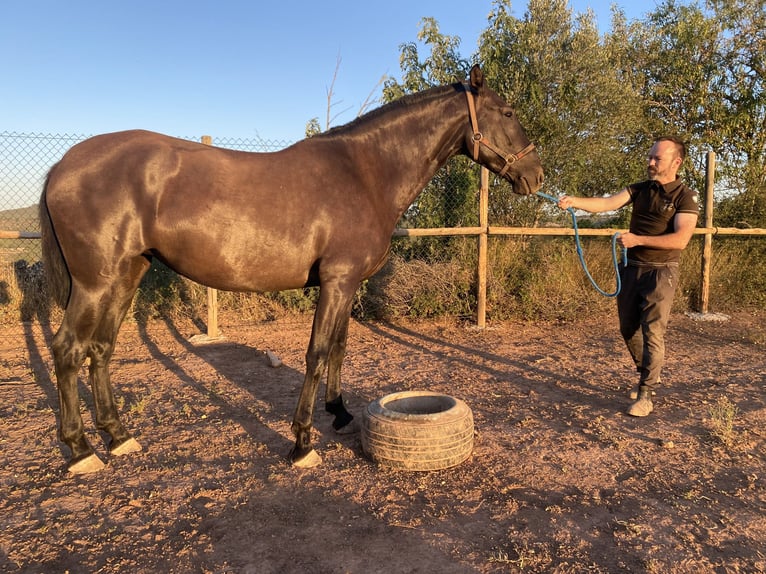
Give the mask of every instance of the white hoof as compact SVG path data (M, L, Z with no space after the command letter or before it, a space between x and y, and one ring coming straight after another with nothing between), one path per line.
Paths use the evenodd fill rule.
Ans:
M131 453L140 452L142 449L141 445L133 438L131 438L121 444L110 451L111 454L115 456L121 456L126 455Z
M317 466L321 464L322 460L320 456L312 449L308 454L299 460L292 462L293 466L299 468L312 468Z
M84 474L97 472L103 469L105 465L99 458L97 455L93 454L81 460L69 465L68 470L70 474Z
M339 429L335 429L336 434L343 435L347 435L354 434L360 432L360 427L358 421L355 419L348 424L344 426Z

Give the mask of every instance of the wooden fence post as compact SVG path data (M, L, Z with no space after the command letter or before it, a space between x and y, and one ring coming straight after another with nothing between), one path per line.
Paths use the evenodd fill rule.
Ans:
M219 337L218 318L218 312L217 289L207 287L207 294L208 317L207 326L207 337L210 339L216 339ZM208 135L201 136L201 142L205 145L212 145L212 137Z
M712 262L712 233L705 233L703 241L703 248L701 260L701 273L700 296L698 312L704 314L708 312L709 300L710 277ZM706 157L705 192L705 219L704 224L705 228L712 228L713 220L714 191L715 156L715 152L709 151Z
M480 232L479 235L477 293L477 327L481 329L485 329L486 323L487 270L488 232L488 196L489 172L487 168L482 166L480 180L479 221Z

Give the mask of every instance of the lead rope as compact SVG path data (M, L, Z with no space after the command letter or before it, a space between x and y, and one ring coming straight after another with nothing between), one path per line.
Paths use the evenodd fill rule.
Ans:
M621 233L618 232L613 234L611 243L612 247L612 256L616 279L616 288L613 293L609 293L601 289L590 274L586 263L584 257L580 239L575 211L572 207L566 209L571 215L574 233L576 249L581 265L586 275L595 289L601 294L607 297L615 297L621 292L621 279L619 269L619 264L617 254L617 239ZM538 191L537 195L554 203L558 204L558 198ZM627 262L627 248L623 247L622 252L622 260L624 264Z

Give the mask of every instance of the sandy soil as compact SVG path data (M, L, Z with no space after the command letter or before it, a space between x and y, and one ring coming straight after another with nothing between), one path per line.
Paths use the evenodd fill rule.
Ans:
M335 435L319 398L314 441L325 463L316 469L296 470L285 461L293 441L289 426L301 383L310 318L243 327L221 319L225 342L198 346L188 341L197 329L163 322L124 326L112 369L125 423L145 449L140 453L110 460L87 412L92 400L84 383L82 392L90 438L109 465L96 475L72 476L65 471L66 449L56 440L56 395L46 340L51 333L35 325L20 326L14 340L0 334L0 520L0 571L32 573L238 573L689 572L766 572L766 330L763 316L740 314L725 322L697 321L682 315L672 320L665 382L649 419L624 416L626 387L635 379L612 318L595 318L569 324L502 324L481 331L456 323L353 323L344 371L344 395L357 418L369 402L392 391L429 389L464 399L474 413L476 436L472 457L456 468L426 473L389 470L365 459L358 435ZM265 351L275 352L285 363L279 368L270 367ZM738 409L728 417L712 410L727 404Z

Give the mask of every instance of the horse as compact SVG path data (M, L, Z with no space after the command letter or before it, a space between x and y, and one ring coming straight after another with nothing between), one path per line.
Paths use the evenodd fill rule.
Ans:
M111 384L109 366L118 332L140 282L154 257L192 281L221 290L259 292L316 286L320 287L306 356L306 373L291 427L296 441L287 457L295 467L313 467L322 461L310 442L318 385L326 374L325 410L334 416L332 425L338 433L349 429L354 417L343 404L340 375L354 295L361 282L380 270L386 260L396 222L450 157L463 153L507 181L517 194L532 194L542 186L543 174L539 156L511 106L485 84L483 71L475 65L467 81L443 85L410 94L339 126L275 152L255 153L223 149L147 131L134 130L94 136L72 147L48 173L40 200L43 258L51 294L65 312L51 345L60 402L58 437L72 452L66 468L75 474L99 471L105 465L85 437L79 405L77 373L88 358L88 378L93 394L96 428L104 433L110 456L138 452L142 448L121 423Z

